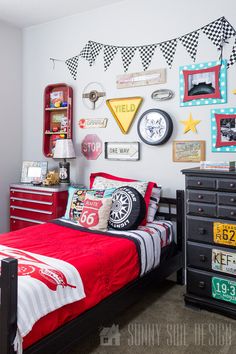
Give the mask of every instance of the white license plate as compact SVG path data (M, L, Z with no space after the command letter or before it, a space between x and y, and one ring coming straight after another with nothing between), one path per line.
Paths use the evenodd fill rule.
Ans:
M212 249L212 269L221 272L236 275L236 253L228 252L227 252L223 250L216 249Z

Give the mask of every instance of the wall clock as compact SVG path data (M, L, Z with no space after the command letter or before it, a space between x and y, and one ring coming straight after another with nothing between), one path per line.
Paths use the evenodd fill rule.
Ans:
M138 128L138 133L142 141L150 145L159 145L163 144L168 141L172 133L173 129L173 123L170 117L165 111L157 109L149 109L142 114L139 120L137 130Z

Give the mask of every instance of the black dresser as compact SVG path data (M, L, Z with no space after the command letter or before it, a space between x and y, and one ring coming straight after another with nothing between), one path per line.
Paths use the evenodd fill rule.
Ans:
M186 236L187 244L186 248L187 256L187 291L185 295L185 303L188 305L217 312L231 317L236 318L236 172L229 172L201 170L198 168L186 169L182 171L186 178Z

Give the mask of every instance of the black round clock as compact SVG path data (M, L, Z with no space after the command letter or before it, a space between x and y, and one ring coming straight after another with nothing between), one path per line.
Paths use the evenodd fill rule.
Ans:
M163 144L168 141L172 133L173 129L173 123L170 117L165 111L157 109L149 109L142 114L138 122L138 133L142 141L150 145L159 145Z

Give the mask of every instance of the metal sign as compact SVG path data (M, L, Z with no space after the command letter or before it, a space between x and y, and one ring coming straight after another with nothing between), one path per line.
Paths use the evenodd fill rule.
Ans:
M227 252L223 250L217 249L212 249L212 269L217 271L220 272L236 275L236 253L231 252Z
M236 224L228 224L224 223L214 222L213 227L213 238L215 243L220 244L229 245L235 247L236 247Z
M236 304L236 282L221 278L216 277L212 277L212 296L213 298Z
M111 160L121 160L136 161L140 159L140 143L138 142L105 142L105 158Z
M102 142L99 137L95 134L88 134L84 139L81 144L81 150L86 159L91 160L95 160L99 157L102 152Z
M123 134L127 134L135 117L138 110L142 102L143 98L141 97L130 97L128 98L120 98L110 99L106 101L107 105L115 119Z
M108 119L107 118L93 119L87 119L81 118L78 123L80 128L82 129L97 128L106 128Z
M151 85L156 84L161 84L166 83L166 69L157 69L155 70L151 70L143 72L139 72L135 73L125 74L117 76L117 82L116 80L117 87L118 89L123 88L127 88L143 86Z

